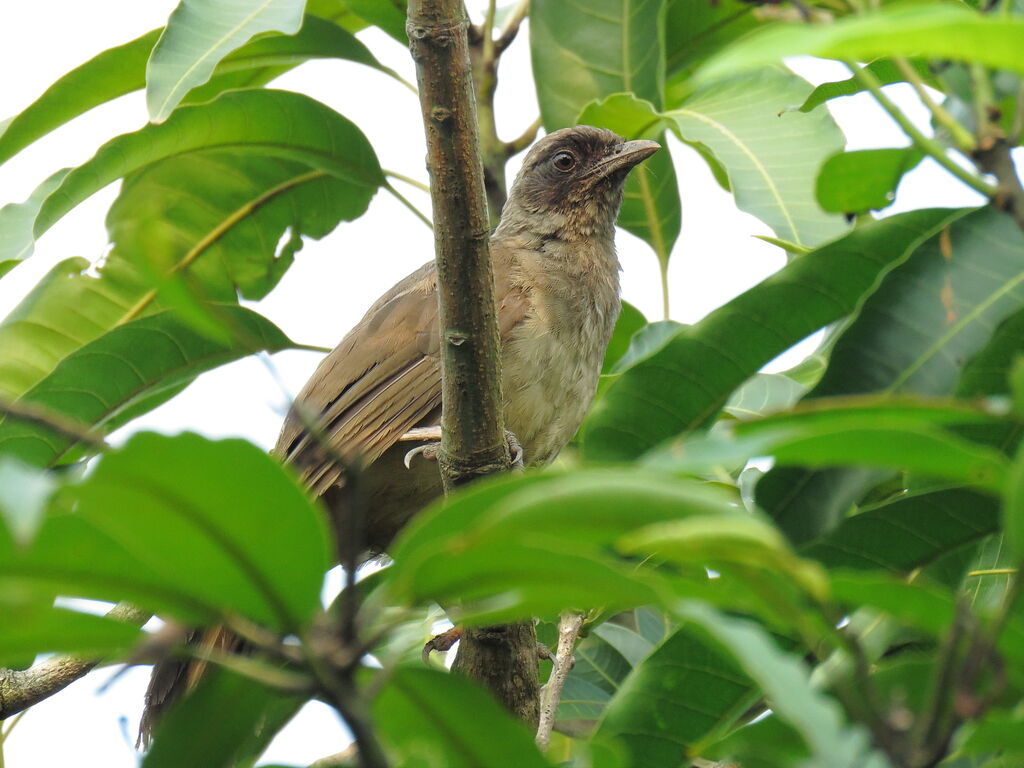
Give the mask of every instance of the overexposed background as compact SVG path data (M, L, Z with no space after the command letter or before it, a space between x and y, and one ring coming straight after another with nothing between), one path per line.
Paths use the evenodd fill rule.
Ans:
M380 192L365 216L319 241L309 241L279 286L257 307L296 342L332 347L382 292L432 256L431 232L387 193ZM177 3L172 0L35 0L31 2L0 2L0 120L21 111L60 76L105 49L128 41L162 25ZM772 234L760 221L738 211L695 152L670 138L679 177L684 229L673 255L670 272L672 319L692 323L784 265L782 251L752 237ZM114 670L99 670L27 712L5 745L6 768L45 768L60 765L130 768L139 762L133 745L148 674L144 667L130 670L101 692ZM426 181L419 107L414 95L389 77L368 68L341 61L310 62L277 80L272 86L306 92L349 117L369 136L383 167ZM184 393L114 436L121 443L132 430L151 429L169 433L191 430L211 437L242 436L267 449L273 445L288 400L264 365L252 357L203 375ZM147 119L143 95L137 92L97 109L32 145L0 168L0 205L21 201L54 170L83 162L109 137L141 127ZM66 216L40 240L32 257L0 281L0 317L5 316L48 269L70 255L100 260L108 247L102 219L118 191L114 184ZM326 705L310 704L272 744L265 761L304 765L346 746L347 733ZM531 78L526 30L503 58L497 108L503 138L517 136L538 114ZM908 142L895 124L864 95L836 100L828 105L848 137L850 149L905 146ZM885 214L919 207L976 205L984 201L928 160L904 178L895 203ZM617 239L623 268L623 296L653 320L661 317L657 260L645 243L621 231ZM382 61L413 83L416 77L405 47L371 28L358 35ZM285 352L273 358L288 391L296 393L320 359L315 353ZM814 84L848 77L842 65L799 59L790 65ZM928 133L927 116L906 85L886 89ZM813 349L813 339L774 362L772 370L787 368ZM400 190L428 214L429 198L412 187ZM467 4L478 20L485 2L473 0Z

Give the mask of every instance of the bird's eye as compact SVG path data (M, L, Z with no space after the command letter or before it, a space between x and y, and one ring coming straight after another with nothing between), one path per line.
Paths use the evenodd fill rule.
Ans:
M553 157L552 162L557 169L564 172L572 170L576 164L576 159L572 153L565 151L563 151L558 153Z

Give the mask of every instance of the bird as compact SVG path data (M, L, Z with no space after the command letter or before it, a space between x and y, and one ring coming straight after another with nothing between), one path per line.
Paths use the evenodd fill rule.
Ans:
M548 133L531 147L511 188L490 244L501 352L501 383L505 426L520 446L525 466L542 466L551 462L575 435L595 395L605 352L620 310L620 268L613 239L629 171L660 148L654 140L628 140L605 128L579 125ZM441 372L436 269L432 260L400 281L373 304L362 319L322 361L294 401L272 454L294 471L313 497L321 500L331 516L335 532L351 531L354 503L346 469L358 465L362 543L355 559L360 562L383 553L406 522L443 492L437 464L417 457L430 442L416 437L441 422ZM154 666L141 731L148 734L164 709L195 681L187 660L167 659ZM337 552L345 553L350 542L338 540ZM189 640L199 641L203 633L194 630Z

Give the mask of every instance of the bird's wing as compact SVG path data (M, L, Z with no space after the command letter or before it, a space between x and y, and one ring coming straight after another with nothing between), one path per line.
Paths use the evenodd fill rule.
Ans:
M318 496L340 481L343 471L337 459L349 462L358 458L365 466L376 460L405 433L431 416L435 424L441 401L440 368L435 269L432 261L404 279L378 300L360 322L324 360L302 390L284 424L274 454L297 467L305 484ZM502 338L523 320L529 307L524 293L511 286L507 269L496 269L499 321Z

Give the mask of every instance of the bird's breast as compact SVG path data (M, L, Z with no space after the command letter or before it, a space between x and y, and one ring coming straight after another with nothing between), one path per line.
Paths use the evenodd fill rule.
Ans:
M600 276L592 275L590 280L556 280L532 291L530 312L505 342L502 353L502 379L506 427L515 433L523 445L527 464L544 464L555 458L577 431L594 397L606 348L619 311L617 274Z

